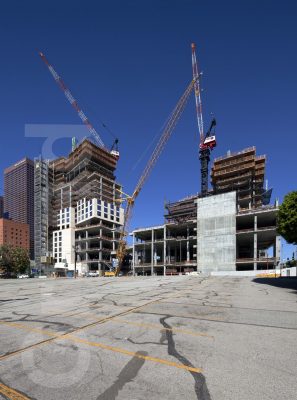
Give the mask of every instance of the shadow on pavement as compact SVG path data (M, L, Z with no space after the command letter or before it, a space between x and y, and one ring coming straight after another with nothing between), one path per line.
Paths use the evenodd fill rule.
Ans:
M297 277L281 277L277 278L256 278L252 281L256 283L268 285L282 288L291 289L296 292L297 292Z

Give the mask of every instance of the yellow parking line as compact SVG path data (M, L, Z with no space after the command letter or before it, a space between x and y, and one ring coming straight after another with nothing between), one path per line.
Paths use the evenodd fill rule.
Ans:
M74 342L79 343L85 344L89 346L97 347L114 352L115 352L119 353L146 360L170 366L181 369L187 370L192 372L201 373L202 369L201 368L197 368L191 367L186 365L173 362L167 360L149 356L145 356L138 353L123 349L111 346L96 342L91 342L84 339L74 337L70 335L67 335L67 339L69 339Z
M5 321L0 321L0 324L3 325L17 328L31 332L33 332L44 335L52 337L59 337L62 335L57 334L57 333L41 329L42 328L39 328L27 326L23 324L13 322ZM0 358L1 360L1 356Z
M161 330L168 331L177 332L188 335L195 336L201 336L211 338L213 339L213 336L207 334L202 332L194 332L179 328L166 328L157 324L149 323L143 323L133 322L125 320L115 318L110 321L111 322L116 322L136 326Z
M226 322L226 320L222 318L215 317L211 317L211 318L201 315L190 314L178 315L174 314L174 315L169 314L170 317L177 318L189 318L206 321L210 321L217 322L215 321L222 322ZM143 312L138 312L138 310L136 310L132 313L139 314L137 313L141 314ZM156 314L159 315L160 315L160 313ZM145 315L145 312L144 313Z
M87 340L72 336L72 333L59 335L53 332L37 328L31 328L19 323L5 322L0 322L5 325L28 331L36 332L53 337L44 342L34 344L28 348L20 349L12 354L15 355L23 352L29 349L40 346L42 344L47 344L59 339L62 340L68 340L72 342L81 343L90 346L94 347L98 347L106 350L131 356L166 365L186 370L193 372L202 373L202 368L196 368L181 364L154 357L149 356L145 356L125 349L109 346L102 343L94 342L87 341ZM0 356L0 361L10 356L11 354Z
M0 394L2 394L7 398L10 400L30 400L28 397L7 386L1 383L0 384Z
M188 335L195 336L199 336L211 338L213 339L213 336L210 335L202 332L195 332L180 328L167 328L163 327L158 324L150 323L136 322L119 319L115 317L105 322L113 322L126 324L134 326L142 327L150 329L154 329L161 330L176 332ZM78 314L67 315L67 317L73 316L77 316L79 317L83 316L86 319L94 320L99 322L103 320L102 318L97 318L97 315L92 313L86 312L76 313Z

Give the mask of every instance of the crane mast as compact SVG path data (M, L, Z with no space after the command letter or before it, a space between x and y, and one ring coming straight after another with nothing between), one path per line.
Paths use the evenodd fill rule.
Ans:
M129 223L131 219L133 209L135 201L153 169L165 146L171 136L176 125L186 105L197 78L194 78L190 83L176 105L170 116L162 133L156 146L139 179L132 196L127 198L127 205L125 211L124 225L122 227L120 235L119 246L117 251L118 267L115 273L118 274L126 252L126 238L128 231Z
M201 165L201 194L203 197L207 195L208 191L208 174L210 157L210 153L216 145L216 139L215 134L213 130L216 125L216 121L214 118L212 121L209 129L205 135L204 132L204 126L203 121L202 106L200 85L200 81L201 73L199 73L198 65L196 55L196 46L193 42L191 45L192 53L192 67L194 83L194 89L196 108L196 114L200 140L199 147L199 157Z
M94 138L98 146L107 151L109 151L105 146L100 136L91 123L81 108L78 104L77 101L72 94L62 79L58 74L42 52L39 52L39 55L45 64L48 68L50 72L57 84L63 92L65 96L71 105L75 110L83 123L86 126L90 133ZM110 152L117 160L119 158L119 154L118 150L113 148L113 146Z

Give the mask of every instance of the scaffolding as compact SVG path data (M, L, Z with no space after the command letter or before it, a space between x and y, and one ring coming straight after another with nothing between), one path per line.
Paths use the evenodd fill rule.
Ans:
M49 256L48 239L49 213L50 188L49 186L49 161L39 158L34 159L34 204L35 226L35 232L34 243L36 268L40 271L42 270L44 259Z
M228 152L226 156L215 158L211 173L212 184L215 194L224 193L232 191L237 191L237 201L240 208L256 208L262 206L263 202L265 168L266 156L256 156L256 147L251 147L236 153Z

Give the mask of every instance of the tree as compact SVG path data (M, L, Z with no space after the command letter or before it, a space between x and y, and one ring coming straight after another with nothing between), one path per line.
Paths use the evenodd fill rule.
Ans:
M30 265L30 261L28 251L23 248L19 247L14 247L12 253L14 270L18 273L24 273L29 270Z
M277 228L278 232L288 243L297 245L297 190L292 192L288 193L285 197L283 202L279 208L278 218L277 223L278 227Z
M0 248L0 266L1 272L3 276L8 278L13 277L14 273L13 272L12 250L12 246L10 245L2 245Z
M11 245L2 245L0 248L0 268L3 276L9 278L15 277L17 274L26 272L30 266L30 262L29 255L27 250L19 247L14 247Z

